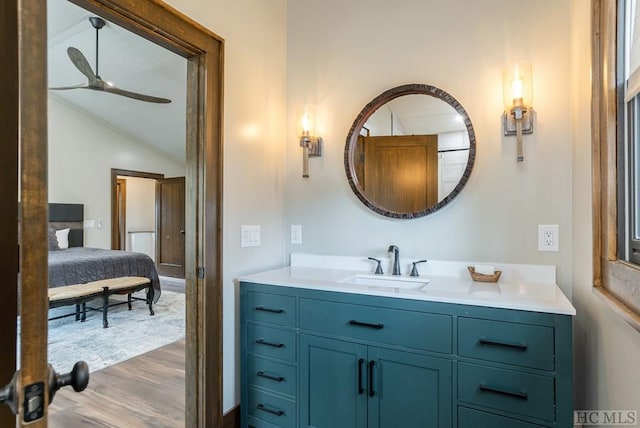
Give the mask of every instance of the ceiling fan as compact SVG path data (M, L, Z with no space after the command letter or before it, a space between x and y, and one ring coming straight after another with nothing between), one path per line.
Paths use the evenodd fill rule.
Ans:
M89 17L90 22L96 30L96 65L94 73L88 61L81 51L73 47L67 48L67 53L72 63L80 72L86 76L88 80L87 84L71 86L49 88L55 90L87 89L105 92L123 96L142 101L156 103L171 103L170 99L152 96L138 93L118 88L108 81L103 80L99 74L99 30L104 27L106 22L100 17Z

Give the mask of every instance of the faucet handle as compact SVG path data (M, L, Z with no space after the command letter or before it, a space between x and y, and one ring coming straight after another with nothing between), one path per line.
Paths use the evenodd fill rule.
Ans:
M384 273L381 265L381 261L382 260L371 257L368 257L368 259L373 261L377 262L377 266L375 272L376 275L381 275Z
M425 258L424 260L420 260L412 263L413 266L410 275L412 277L418 277L419 275L416 265L420 263L424 263L428 261Z

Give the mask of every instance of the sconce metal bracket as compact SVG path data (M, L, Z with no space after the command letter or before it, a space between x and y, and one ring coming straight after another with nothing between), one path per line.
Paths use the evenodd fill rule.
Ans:
M322 137L317 137L305 136L303 135L300 139L300 147L308 147L308 157L317 157L322 156L323 152L323 141Z
M517 133L516 128L515 109L510 111L505 111L502 118L503 120L503 128L505 136L515 136ZM533 109L530 107L522 110L522 134L533 134Z

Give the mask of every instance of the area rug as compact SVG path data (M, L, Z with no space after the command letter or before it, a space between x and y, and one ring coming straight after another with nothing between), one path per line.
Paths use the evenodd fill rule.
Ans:
M102 313L98 311L88 311L86 322L76 322L75 317L71 317L49 321L48 344L49 362L57 372L69 372L76 361L81 360L87 362L91 373L185 338L185 294L163 291L161 297L154 306L155 315L151 317L144 301L134 301L132 311L128 310L126 304L110 307L108 314L109 327L105 329L102 324ZM64 311L69 312L73 310L73 305L65 308L57 308L56 312ZM110 301L114 302L121 296L116 296ZM49 313L50 317L54 315L53 310Z

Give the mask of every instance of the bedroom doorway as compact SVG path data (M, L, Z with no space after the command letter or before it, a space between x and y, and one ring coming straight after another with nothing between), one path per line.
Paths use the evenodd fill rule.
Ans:
M221 248L222 160L221 156L222 64L223 40L160 1L142 2L135 0L72 0L77 4L188 59L187 164L186 264L187 289L186 392L185 426L221 426L221 384L222 351L221 346ZM0 87L8 108L0 112L1 133L4 141L19 143L21 148L21 244L20 248L22 339L21 369L18 378L23 386L42 382L43 400L38 401L46 403L50 372L46 363L47 300L45 292L47 272L46 236L47 208L47 111L45 10L39 1L6 0L0 8L0 31L4 40L2 58L17 66L2 68L7 78L2 80ZM2 301L2 311L8 314L15 313L16 299ZM47 411L28 425L32 427L47 427ZM5 159L17 166L19 153L8 150ZM15 338L8 334L0 343L6 349L10 349ZM12 284L15 280L15 266L7 272L7 282ZM19 408L25 403L25 391L17 390ZM15 256L6 260L18 260L15 243L6 247ZM1 425L12 425L5 408ZM16 182L3 176L3 185ZM19 419L19 426L27 424L22 415ZM22 60L17 68L18 49ZM7 384L10 379L2 378L0 384ZM18 21L22 30L18 39ZM14 132L19 119L19 132Z

